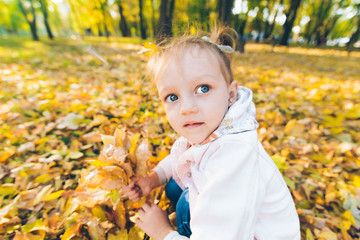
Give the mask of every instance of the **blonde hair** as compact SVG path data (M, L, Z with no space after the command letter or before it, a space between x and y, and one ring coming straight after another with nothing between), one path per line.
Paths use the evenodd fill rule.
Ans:
M146 76L151 79L157 81L158 77L166 70L170 62L183 54L190 47L198 47L209 51L218 60L220 69L228 85L233 81L233 74L231 68L231 54L224 53L217 45L224 45L232 47L234 50L235 44L235 40L232 36L232 33L237 40L237 36L236 31L228 27L216 27L211 33L208 41L199 35L192 35L186 34L182 36L165 40L159 44L158 50L150 59L147 65L146 72Z

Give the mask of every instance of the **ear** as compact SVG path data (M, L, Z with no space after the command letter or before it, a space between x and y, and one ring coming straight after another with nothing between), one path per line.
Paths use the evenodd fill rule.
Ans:
M238 95L237 97L238 86L238 82L234 80L229 86L229 106L230 106L234 103L236 102Z

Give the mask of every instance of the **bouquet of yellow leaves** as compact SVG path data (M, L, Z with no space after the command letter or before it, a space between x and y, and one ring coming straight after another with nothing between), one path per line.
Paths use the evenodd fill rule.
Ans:
M149 166L149 159L151 155L147 139L143 140L138 144L141 134L139 133L129 136L125 130L116 129L114 135L115 136L103 135L101 136L104 146L98 159L99 160L88 160L88 163L96 167L96 169L90 172L82 172L80 181L80 185L90 188L96 188L98 187L104 190L121 190L126 185L127 185L131 177L146 176Z
M146 175L149 167L149 159L151 155L147 139L140 139L141 133L130 135L124 130L116 128L114 136L106 135L101 135L104 146L97 160L86 161L94 167L82 170L78 186L75 191L68 193L68 196L73 198L68 201L70 207L65 207L64 215L72 216L74 221L65 232L62 239L70 239L79 232L85 224L91 239L143 239L144 233L137 227L132 224L130 220L136 213L136 209L140 207L146 201L150 201L150 199L143 198L138 202L132 202L121 195L121 189L128 184L131 178ZM75 213L82 209L80 214Z

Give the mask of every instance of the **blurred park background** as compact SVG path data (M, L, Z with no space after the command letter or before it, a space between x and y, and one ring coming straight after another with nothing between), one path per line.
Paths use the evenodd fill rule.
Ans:
M335 240L360 239L360 2L356 0L256 0L252 1L232 0L91 0L0 0L0 239L148 239L146 235L132 223L132 218L144 201L154 201L172 214L174 208L164 195L162 187L158 189L148 198L134 204L122 197L121 190L131 176L152 168L168 154L177 136L169 125L153 84L143 76L149 56L140 53L147 42L158 42L164 38L190 32L208 31L215 23L232 26L240 37L232 62L235 80L253 90L257 113L259 139L282 173L294 199L300 219L302 239ZM122 150L124 158L119 162L109 154L110 144Z
M294 43L312 46L337 46L346 47L350 52L354 47L360 47L359 39L360 33L360 4L358 0L317 0L313 1L303 0L255 0L251 1L241 0L199 0L195 1L157 0L95 0L91 1L79 0L68 1L64 0L1 0L0 5L0 35L5 36L22 36L31 34L33 40L40 40L39 35L51 39L57 36L81 35L86 36L114 36L150 38L159 39L166 36L176 35L188 30L195 32L198 28L207 32L213 24L219 22L232 27L238 32L241 41L252 40L259 42L273 42L283 45Z

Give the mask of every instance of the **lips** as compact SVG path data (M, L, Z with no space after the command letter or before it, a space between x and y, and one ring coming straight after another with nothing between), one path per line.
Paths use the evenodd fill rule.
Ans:
M186 122L183 126L183 127L188 128L192 128L201 126L205 123L203 122Z

